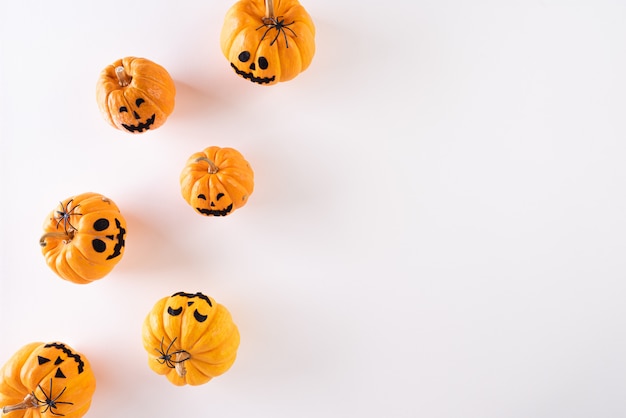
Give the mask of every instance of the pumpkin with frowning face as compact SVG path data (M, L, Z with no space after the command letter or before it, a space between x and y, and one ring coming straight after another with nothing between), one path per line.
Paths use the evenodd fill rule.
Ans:
M183 197L198 213L207 216L225 216L246 204L254 188L254 174L252 169L240 152L232 148L212 146L191 155L188 159L180 176L180 184Z
M97 82L96 97L101 114L112 126L123 131L135 134L155 129L163 125L174 108L176 91L174 81L163 67L145 58L125 57L106 67L101 73Z
M84 416L90 407L92 398L96 387L96 380L90 365L85 356L75 351L71 347L59 342L47 343L34 342L26 345L16 352L0 370L0 410L6 418L62 416L66 418L78 418Z
M61 202L47 217L44 223L44 233L40 240L42 252L49 267L63 279L76 283L85 284L101 278L108 274L121 259L124 253L126 237L126 222L116 204L110 199L100 194L90 192L71 197Z
M145 319L142 328L142 339L144 347L148 354L148 365L156 374L164 375L172 383L178 386L203 384L227 371L235 361L240 339L239 331L227 309L212 298L200 293L178 292L169 297L164 297L157 302Z
M315 27L310 16L297 0L239 0L227 12L221 33L220 42L222 51L236 73L243 78L260 85L270 85L292 79L308 68L315 52Z

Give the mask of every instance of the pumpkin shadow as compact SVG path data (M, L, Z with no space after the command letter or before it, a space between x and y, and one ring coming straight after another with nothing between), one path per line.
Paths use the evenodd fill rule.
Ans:
M186 265L193 264L193 261L184 249L172 244L167 231L157 219L151 219L144 215L126 211L125 216L128 227L128 237L123 261L119 267L120 272L135 274L140 271L143 275L151 275L157 272L165 272L177 270L181 264Z

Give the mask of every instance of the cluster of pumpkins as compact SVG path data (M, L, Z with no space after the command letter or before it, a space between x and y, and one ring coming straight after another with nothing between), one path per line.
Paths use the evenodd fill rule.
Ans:
M227 309L203 293L178 292L159 300L145 318L142 330L142 339L150 368L177 386L203 384L227 371L235 361L240 340L239 331ZM238 0L227 12L220 39L222 51L237 75L253 83L265 85L291 80L308 67L315 52L315 28L310 16L296 0ZM87 358L63 342L33 342L22 347L0 368L0 411L9 418L47 416L82 417L89 410L97 381ZM127 231L126 221L117 205L109 197L90 192L66 198L46 216L40 244L47 264L60 278L79 284L88 284L109 274L124 254ZM113 127L132 134L144 133L162 126L174 109L175 84L165 68L145 58L126 57L106 67L97 81L96 97L101 114ZM195 211L204 216L226 216L245 205L254 188L254 172L239 150L211 146L190 156L180 175L181 195Z

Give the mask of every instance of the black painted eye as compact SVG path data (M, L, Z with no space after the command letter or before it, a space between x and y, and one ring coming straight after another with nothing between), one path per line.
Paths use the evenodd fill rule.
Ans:
M247 62L250 58L250 52L246 51L244 51L239 54L238 59L242 62Z
M207 200L205 195L204 194L200 194L196 197L199 199Z
M38 364L41 365L46 363L50 361L51 360L42 356L38 356L37 358L38 360Z
M99 239L94 239L92 242L92 246L95 252L102 253L106 250L106 243L103 241Z
M182 312L183 307L176 308L178 309L173 309L172 307L168 307L168 308L167 312L172 316L177 316L181 314Z
M138 98L136 101L136 106L138 107L145 102L145 100L141 98Z
M269 64L266 58L262 56L258 58L258 61L259 67L264 70L268 68Z
M104 218L101 218L96 221L95 221L93 226L96 231L101 231L106 230L109 226L110 224L108 220Z
M195 310L194 313L194 318L199 322L204 322L208 317L207 315L203 315L198 312L198 310Z
M218 193L216 197L216 201L217 200L219 201L224 195L224 193Z
M125 112L129 112L128 111L127 107L123 106L119 108L119 112L121 113Z

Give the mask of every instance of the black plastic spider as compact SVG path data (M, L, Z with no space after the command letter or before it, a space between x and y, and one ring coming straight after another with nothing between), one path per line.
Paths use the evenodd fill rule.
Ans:
M62 202L60 202L61 211L57 210L55 218L57 221L56 228L58 228L60 223L63 222L65 232L68 233L68 224L72 231L73 230L77 230L70 222L71 216L79 216L83 215L79 213L75 213L75 211L81 204L75 206L70 209L70 206L74 199L70 199L64 207Z
M154 348L160 355L156 360L161 364L166 364L170 368L175 368L177 364L182 363L190 358L189 353L184 350L178 350L171 353L170 354L170 350L177 338L175 337L168 346L164 352L163 349L164 336L161 342L160 349ZM183 358L178 360L176 359L172 359L172 357L183 353L187 355Z
M39 384L38 387L42 394L46 398L42 400L38 398L33 390L32 395L39 406L44 407L45 405L45 409L41 413L43 414L50 410L50 414L57 416L64 416L64 414L57 413L55 410L59 404L73 405L73 402L64 402L58 400L63 394L67 388L65 386L56 397L52 398L52 387L53 383L51 377L50 382L50 387L48 395L43 388Z
M263 40L271 29L276 29L276 35L269 45L272 46L276 42L282 32L286 45L288 49L288 39L285 30L289 30L293 35L293 36L297 37L297 35L289 26L295 23L294 21L285 25L285 22L281 15L277 17L267 17L263 18L263 25L259 26L256 30L266 27L267 28L261 39L262 42Z

